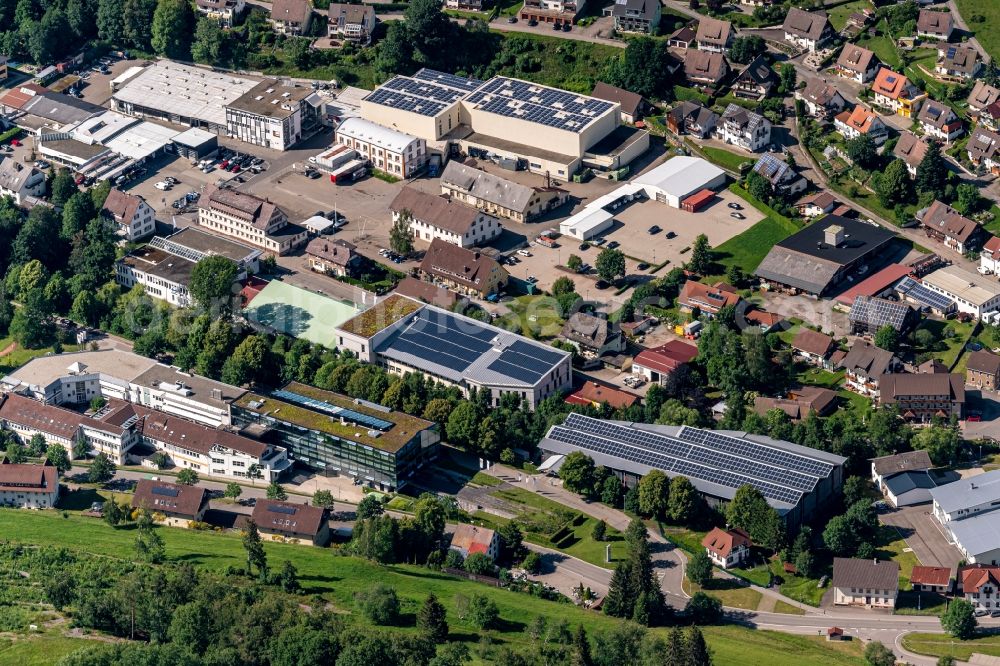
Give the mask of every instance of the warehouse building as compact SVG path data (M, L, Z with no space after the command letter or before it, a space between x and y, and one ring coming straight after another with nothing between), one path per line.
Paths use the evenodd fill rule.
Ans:
M929 290L942 296L956 304L958 312L970 314L978 318L1000 309L1000 285L994 280L952 265L941 268L923 277L921 284Z
M427 158L425 140L362 118L352 117L346 119L337 127L335 138L337 144L352 149L376 168L396 177L409 178L418 173L424 168Z
M933 515L941 524L950 541L958 547L968 564L1000 565L1000 514L996 511L1000 503L1000 469L959 480L932 489Z
M225 112L228 135L254 145L281 150L286 150L316 129L320 123L324 113L324 106L321 98L314 89L301 85L266 78L241 96L225 105Z
M384 491L393 492L405 486L414 473L436 457L440 438L434 423L376 404L294 382L268 394L247 393L232 404L233 423L247 433L288 449L296 461L325 476L349 476L357 481Z
M738 432L705 430L686 426L666 426L601 420L573 413L560 425L553 426L538 445L545 459L542 468L557 470L567 454L582 450L598 464L608 467L628 486L634 486L642 476L654 469L662 470L668 477L686 476L711 505L718 506L730 501L740 486L752 485L762 493L768 502L784 519L790 531L794 531L840 493L845 458L818 450L761 436Z
M471 389L489 390L492 404L498 405L503 394L518 395L532 410L545 398L569 388L572 382L571 354L496 327L394 294L338 327L337 346L355 353L363 362L376 363L393 373L421 372L429 378L461 389L466 396Z

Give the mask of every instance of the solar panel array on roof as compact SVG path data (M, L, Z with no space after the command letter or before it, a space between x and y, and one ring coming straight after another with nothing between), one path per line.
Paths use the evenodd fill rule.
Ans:
M598 99L504 77L495 77L467 97L465 101L480 110L511 118L516 118L567 131L580 132L594 120L614 107L613 103Z
M171 497L175 498L179 496L179 489L167 486L154 486L151 490L152 494Z
M271 392L273 397L302 406L314 409L362 426L379 430L384 432L389 430L394 426L393 422L378 418L320 400L305 396L295 392L282 389Z
M287 515L294 515L297 511L296 507L291 507L283 505L276 505L272 504L267 507L268 511L279 513Z
M897 292L918 303L931 309L945 312L951 309L955 304L953 300L928 288L920 282L910 277L906 277L894 288Z
M427 68L423 68L413 75L413 78L426 81L430 81L467 92L472 92L482 85L482 81L472 78L467 78Z
M493 339L496 334L488 329L474 329L464 325L456 318L448 314L443 313L432 322L426 319L423 326L411 326L402 332L392 345L393 349L432 361L457 372L462 372L491 348Z
M860 294L856 297L849 314L849 320L853 323L861 323L871 327L880 327L888 325L898 329L902 327L910 310L909 306L899 303L878 298L873 298Z

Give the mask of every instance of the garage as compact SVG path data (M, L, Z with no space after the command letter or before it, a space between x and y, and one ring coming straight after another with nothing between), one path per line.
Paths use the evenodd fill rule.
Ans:
M643 187L650 198L665 203L675 208L681 208L681 202L691 196L704 190L715 190L724 186L726 182L726 175L723 170L700 158L685 156L677 156L632 180L632 183Z

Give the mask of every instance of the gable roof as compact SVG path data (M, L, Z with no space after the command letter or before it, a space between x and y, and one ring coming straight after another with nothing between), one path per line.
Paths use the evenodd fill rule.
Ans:
M362 4L331 3L328 9L328 16L331 22L341 26L353 24L362 24L371 20L375 14L373 5Z
M969 107L975 109L981 109L1000 99L1000 89L988 84L981 80L977 80L967 100Z
M882 349L862 340L857 340L841 361L839 367L855 373L861 373L874 378L880 377L886 373L892 363L894 356L892 352Z
M636 93L599 81L591 92L591 96L603 100L620 103L621 112L627 115L634 116L638 115L642 109L644 101L643 97Z
M442 277L478 290L485 288L488 277L495 270L501 270L505 276L507 272L492 258L480 252L463 248L435 237L431 243L420 266L421 270L431 275Z
M725 530L715 526L703 539L701 543L707 549L715 553L724 558L728 558L732 551L743 546L750 547L752 544L750 537L744 530L737 528L732 528Z
M883 125L878 115L858 104L850 112L844 111L836 116L836 120L857 131L862 134L868 134L875 127Z
M411 276L407 276L397 284L396 289L394 293L424 302L436 305L449 310L454 306L458 299L458 294L442 287Z
M887 67L881 67L876 75L875 79L872 84L872 91L893 100L905 99L910 97L912 87L906 76L895 72Z
M355 251L357 247L345 240L339 239L332 240L325 238L317 237L310 240L305 249L305 253L319 258L339 266L346 266L358 257Z
M959 374L927 373L923 374L888 374L883 377L880 383L880 401L891 404L901 399L925 396L939 397L945 400L961 403L965 402L964 378Z
M631 393L612 387L602 385L592 381L587 381L577 390L566 397L566 402L572 404L597 404L606 403L612 408L616 409L628 407L638 402L639 397Z
M199 207L209 209L228 216L234 217L250 224L255 228L261 230L267 230L271 220L280 210L275 204L254 195L235 190L231 188L221 188L209 183L205 189L199 201Z
M481 214L479 210L473 207L456 203L444 197L427 193L416 189L410 186L405 186L398 193L388 208L396 214L408 209L414 219L461 236L465 235L474 224Z
M461 163L456 160L450 160L442 172L441 182L470 193L477 198L496 205L523 213L527 208L535 192L534 188L500 177Z
M635 357L634 362L661 373L668 374L680 366L693 360L698 354L697 347L678 340L672 340L660 346L643 350Z
M922 211L918 211L917 216L923 226L937 231L949 237L962 242L966 241L981 229L978 223L961 215L954 209L936 199L930 206Z
M925 471L934 468L927 451L920 449L871 459L875 472L880 476L889 476L903 472L912 471Z
M873 297L863 294L859 294L855 297L848 316L851 324L863 324L870 327L888 325L899 331L903 328L911 312L910 306L904 303Z
M569 340L588 347L599 348L606 344L608 340L619 334L609 320L590 314L582 312L575 312L565 323L561 331L561 336Z
M943 36L949 35L953 29L954 23L950 12L946 11L943 12L925 9L920 9L917 21L917 31L921 33L925 33Z
M688 280L683 284L678 297L678 303L692 307L698 307L713 313L729 305L736 305L740 300L740 293L727 289L720 288L720 285L712 286L692 280Z
M762 396L756 397L754 401L754 410L763 417L773 409L780 409L791 419L796 420L805 418L813 411L821 415L836 402L838 395L835 391L813 386L807 386L791 390L786 398L773 398Z
M910 167L917 168L922 161L928 150L929 144L921 138L908 131L902 131L892 153L896 158L901 159Z
M762 54L756 57L739 75L736 79L737 83L744 82L751 82L768 90L779 83L779 79L777 75L771 67L766 56Z
M277 531L305 537L313 538L320 533L324 523L327 519L327 513L325 509L307 504L297 504L289 502L267 499L258 499L252 513L252 518L261 531Z
M843 69L851 71L856 73L863 74L881 62L873 51L857 45L848 43L842 50L837 61L837 66Z
M307 0L273 0L271 7L271 16L272 20L305 24L312 12L312 8L310 4Z
M456 526L452 536L451 547L468 554L479 553L487 553L490 545L496 536L494 530L487 528L463 523Z
M42 464L20 464L10 463L5 456L0 455L0 491L5 491L22 493L39 492L49 493L58 491L58 470L47 460Z
M718 83L725 75L728 70L728 64L723 54L689 48L685 50L684 61L684 68L685 76L690 79L710 80Z
M1000 356L984 350L980 350L968 353L967 370L994 375L1000 375Z
M799 91L799 96L810 102L824 107L831 103L840 93L834 86L823 79L817 78L807 78L805 87Z
M811 12L794 7L789 9L783 24L783 30L800 38L816 41L820 39L829 25L827 14L821 11Z
M910 580L912 584L916 584L938 586L948 586L952 576L950 568L937 566L931 566L915 565L912 569Z
M131 504L132 508L144 508L152 512L191 519L195 519L203 507L207 502L206 489L202 487L177 484L163 481L155 481L148 479L140 479L135 489Z
M941 58L941 65L946 69L950 71L955 71L967 74L972 74L979 63L979 54L977 50L973 48L965 46L949 46L944 50L944 54Z
M741 130L752 134L761 124L768 123L767 119L763 116L733 103L730 103L725 110L722 117L722 121L734 123L739 126Z
M838 587L861 588L883 590L894 590L898 589L899 564L893 561L847 558L834 558L833 569L833 586Z
M1000 567L987 566L979 564L962 567L959 572L959 577L961 584L963 594L976 593L987 583L992 583L995 588L1000 588Z
M974 130L967 143L966 147L971 159L977 162L983 159L995 159L997 153L1000 148L1000 134L994 133L979 124Z
M794 349L818 356L825 357L834 344L834 340L832 336L803 327L796 335L793 339L791 346Z
M708 108L696 102L690 101L684 101L673 108L669 113L672 119L679 125L681 125L690 119L692 123L703 128L709 125L714 125L718 122L719 116Z
M33 166L24 165L13 158L0 158L0 188L11 192L20 193L22 190L34 176L42 175L42 172Z
M101 210L111 216L114 220L120 224L127 224L131 223L140 207L144 202L143 198L140 196L124 192L116 188L112 188L109 193Z
M932 99L928 99L925 103L922 104L918 114L918 121L929 125L938 129L945 129L957 123L961 127L961 122L956 114L950 107Z
M717 19L705 16L700 16L696 36L696 41L700 44L708 44L720 47L724 47L728 44L733 32L732 28L732 24L728 21Z

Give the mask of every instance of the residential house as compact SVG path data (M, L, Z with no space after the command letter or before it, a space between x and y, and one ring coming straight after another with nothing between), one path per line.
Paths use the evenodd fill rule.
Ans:
M711 135L716 129L719 119L718 114L696 102L690 101L685 101L676 105L667 115L668 128L677 135L688 134L704 139Z
M921 123L923 130L926 135L950 142L963 134L964 130L962 121L949 106L929 98L920 108L917 119Z
M899 159L903 160L911 177L915 177L919 166L926 154L930 144L925 140L908 131L901 132L893 151L893 156Z
M784 197L791 197L805 190L808 184L807 180L797 172L795 168L774 154L766 153L753 165L753 171L767 180L771 185L774 192Z
M785 397L777 398L758 396L754 399L754 411L760 415L765 416L774 409L782 410L792 421L799 421L806 418L812 413L821 416L825 416L834 411L837 405L838 394L834 391L814 386L805 386L788 391Z
M1000 273L1000 238L995 236L989 235L980 252L980 264L978 271L982 274L987 275Z
M891 373L898 371L901 366L899 361L892 352L880 348L868 342L858 339L837 366L845 370L845 388L860 394L876 398L878 397L882 380Z
M771 142L771 122L761 115L731 103L726 109L721 118L716 131L720 139L726 143L733 144L752 152L763 150Z
M274 31L284 35L308 35L310 30L313 10L309 0L272 0L269 21Z
M150 513L154 521L177 527L185 527L192 522L202 522L208 506L208 497L205 488L191 485L185 485L150 479L139 479L133 495L131 505L133 509L144 509Z
M898 407L900 413L905 420L925 423L937 418L947 420L953 416L963 418L965 399L964 377L956 373L934 373L932 374L885 374L880 383L879 404Z
M218 21L221 26L225 28L233 27L246 8L246 4L245 0L196 0L195 7L197 12Z
M598 81L590 95L595 98L617 103L620 105L621 121L628 124L634 124L645 116L651 106L641 95Z
M359 117L348 117L342 121L336 130L336 142L355 150L361 155L362 160L370 161L371 165L395 177L406 179L412 177L426 166L426 140L378 124Z
M744 530L737 528L723 529L715 527L703 538L702 543L712 563L723 569L739 566L750 554L752 542L748 534Z
M328 36L332 39L340 38L352 42L363 44L370 42L376 23L376 14L372 5L358 4L331 3L328 9Z
M696 36L699 50L720 53L727 53L732 43L735 34L731 22L704 16L700 16Z
M965 383L969 385L982 389L993 391L1000 388L1000 356L984 350L968 352Z
M587 0L525 0L519 13L520 19L524 21L534 20L540 23L561 25L575 23L577 18L584 12Z
M13 464L0 453L0 507L12 507L36 509L54 508L58 500L59 492L58 470L47 460L42 464Z
M488 214L522 223L528 222L562 205L568 199L568 192L564 189L548 186L527 186L461 163L455 160L450 160L441 174L441 193L452 199L484 211Z
M912 569L910 576L911 588L916 592L928 592L943 595L950 594L953 582L952 571L949 567L915 565Z
M25 165L12 158L0 159L0 197L8 196L12 198L16 204L20 206L30 197L40 197L44 195L46 190L46 177L44 172L32 166Z
M939 56L935 66L935 73L941 77L962 82L974 79L979 73L982 68L982 63L978 51L973 47L944 44L939 49Z
M830 24L826 13L820 11L812 12L793 7L791 7L786 15L782 28L785 34L785 41L810 52L815 52L824 46L826 42L833 38L835 34Z
M678 340L673 340L660 346L642 350L633 360L632 373L661 386L665 384L669 376L681 366L693 360L698 355L698 349L694 345Z
M895 608L898 591L899 564L894 561L882 561L875 559L834 558L833 571L834 605L842 605L863 606L871 608Z
M954 20L950 11L940 11L925 9L919 11L917 22L917 37L937 39L945 41L949 40L954 30Z
M981 126L977 126L968 140L966 148L969 161L995 175L1000 175L1000 157L998 153L1000 149L1000 135Z
M680 28L667 37L668 47L684 50L692 48L696 40L697 33L695 28L691 23Z
M974 221L961 215L954 209L936 199L930 206L917 212L916 219L920 222L928 237L932 238L961 254L978 249L986 238L987 234L981 225Z
M986 106L980 110L976 117L978 122L982 125L991 130L996 131L1000 128L1000 99Z
M771 95L779 84L779 77L770 66L768 58L764 53L755 58L737 77L732 87L732 93L739 98L759 101Z
M600 356L610 353L619 353L625 350L627 343L621 330L608 319L581 312L576 312L569 317L561 331L559 336L582 352Z
M848 42L842 50L835 65L835 69L840 75L853 80L862 85L874 79L882 65L880 60L873 51Z
M296 503L267 499L257 499L251 516L263 538L287 543L323 546L329 541L329 516L326 509L312 506L306 502Z
M357 277L365 259L356 252L356 246L351 243L341 239L332 239L321 237L316 237L307 244L305 251L308 266L312 271L339 277Z
M605 404L614 409L624 409L639 402L639 397L632 393L603 385L593 381L586 381L581 387L566 397L565 402L569 404L599 407Z
M858 104L852 111L843 111L834 118L834 126L847 140L854 139L861 135L868 135L876 145L880 145L888 139L888 130L885 124L878 115Z
M410 186L405 186L398 193L389 207L395 223L408 213L409 219L409 228L414 239L425 241L440 240L465 248L486 244L501 234L503 230L497 217L486 213L477 208L453 202L447 198L418 190Z
M720 282L713 286L692 280L687 280L682 286L677 302L680 309L685 312L692 312L697 310L704 315L711 317L717 314L724 307L737 305L741 299L737 290L730 285Z
M275 255L284 255L304 244L309 236L306 228L289 222L284 211L275 204L259 197L230 188L221 188L211 184L206 186L199 200L198 224L210 232L232 237Z
M839 91L834 86L819 78L808 78L804 88L796 89L794 98L802 101L809 115L821 119L828 119L844 110L846 106L846 101Z
M701 87L713 88L719 85L729 75L730 67L723 53L693 49L687 49L684 55L684 74L690 84Z
M615 2L604 10L605 15L609 15L613 18L615 31L623 33L656 34L661 17L661 3L657 0L615 0Z
M832 336L808 328L802 327L792 340L791 347L798 357L811 364L828 369L832 368L831 356L836 347L835 342Z
M491 294L499 293L507 283L509 276L506 270L494 259L478 251L466 249L436 238L431 243L420 266L421 273L427 278L443 284L461 294L483 298Z
M961 566L958 571L958 585L963 596L972 605L975 610L984 610L992 612L1000 607L1000 567L981 564Z
M796 208L802 216L811 218L831 213L837 206L839 202L829 191L823 190L806 196L795 203Z
M114 223L117 235L127 242L133 242L155 233L155 212L141 196L124 192L116 188L112 188L106 199L101 212Z
M445 0L444 6L449 9L468 11L481 11L483 8L483 0Z
M908 80L906 76L897 73L883 66L878 72L871 88L874 96L873 100L875 105L888 109L904 117L913 118L927 95Z
M465 558L477 553L487 556L491 561L495 561L499 556L500 543L499 536L493 529L463 523L457 525L453 533L449 549L457 552Z
M1000 100L1000 88L995 87L980 80L975 82L973 89L967 99L968 111L973 115L978 115L980 111L996 101Z
M848 316L853 334L857 335L874 336L882 326L891 326L904 335L915 327L919 319L918 313L907 304L860 294L855 297Z

